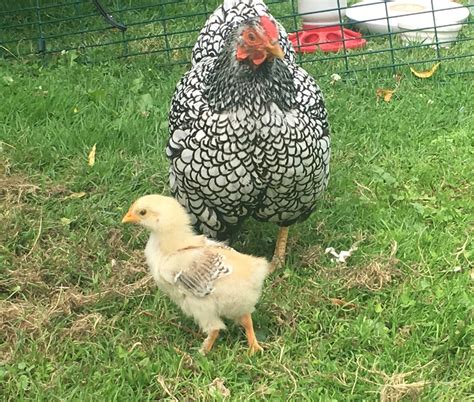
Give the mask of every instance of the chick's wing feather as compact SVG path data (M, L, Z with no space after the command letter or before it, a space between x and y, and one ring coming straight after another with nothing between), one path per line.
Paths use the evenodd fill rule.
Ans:
M176 275L174 279L178 287L198 297L204 297L210 294L214 289L214 283L217 279L227 275L232 272L231 266L225 263L223 255L213 250L205 249L199 249L199 252L194 252L194 260L179 272Z

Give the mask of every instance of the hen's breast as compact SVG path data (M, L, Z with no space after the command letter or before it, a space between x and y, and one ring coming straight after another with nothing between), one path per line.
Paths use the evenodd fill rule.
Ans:
M256 161L262 167L257 171L265 184L260 202L257 206L254 215L257 219L274 222L283 225L288 225L305 218L312 211L315 201L326 187L328 178L329 140L327 133L322 124L310 119L308 115L296 109L286 112L279 110L276 105L272 105L271 112L261 118L264 123L261 133L262 140L255 153L263 156Z
M213 93L219 101L210 102L206 86L207 78L214 67L215 60L210 59L196 65L183 79L178 86L173 99L170 115L170 137L166 153L170 159L170 181L172 193L191 215L198 230L214 237L223 238L249 216L283 225L288 225L306 218L313 209L316 200L326 187L329 175L329 132L323 100L319 89L305 71L294 65L287 66L291 79L291 93L286 92L273 81L262 83L260 88L247 87L239 92L234 85L234 92L239 99L222 92Z
M280 110L276 104L271 104L261 115L250 109L239 108L223 113L214 113L209 110L202 114L198 130L183 140L181 153L172 160L171 172L173 192L191 213L202 231L212 234L225 231L250 215L262 220L267 220L281 224L289 224L297 220L312 209L315 200L325 187L327 179L327 163L325 155L330 149L323 136L323 128L310 120L308 116L297 109L286 112Z

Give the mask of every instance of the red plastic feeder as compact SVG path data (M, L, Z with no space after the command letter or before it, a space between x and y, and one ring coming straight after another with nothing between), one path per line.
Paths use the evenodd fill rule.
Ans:
M319 27L315 28L311 25L303 25L303 30L289 34L289 38L294 47L295 51L303 53L310 53L315 52L318 50L325 52L337 52L344 49L351 49L364 47L366 44L366 40L362 38L361 34L345 28L339 25Z

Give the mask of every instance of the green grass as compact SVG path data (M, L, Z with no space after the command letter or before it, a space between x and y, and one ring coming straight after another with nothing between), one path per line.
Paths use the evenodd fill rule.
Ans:
M264 294L255 314L256 331L266 350L262 356L247 357L244 333L231 323L208 358L196 353L202 340L195 325L154 288L146 285L132 292L123 287L145 276L142 252L147 234L119 223L132 200L145 193L167 192L167 162L163 152L167 138L167 111L170 98L182 70L157 70L150 61L137 59L125 64L112 63L91 67L77 65L65 56L56 64L43 69L35 64L1 64L0 69L0 120L2 175L0 305L1 346L0 391L3 400L156 400L173 396L179 400L209 400L222 397L210 385L217 377L223 380L233 400L397 400L403 397L427 400L465 400L472 395L472 227L472 134L474 130L473 84L469 76L447 77L443 68L430 80L415 79L406 69L390 104L376 99L377 88L395 88L396 82L386 74L373 74L331 84L329 76L320 81L329 108L333 137L332 178L326 195L308 222L292 227L288 265L267 279ZM248 221L235 245L240 250L270 257L277 228ZM322 251L329 246L344 251L360 238L364 238L346 267L339 267ZM88 151L97 143L96 164L87 166ZM390 257L393 244L397 244L396 257Z

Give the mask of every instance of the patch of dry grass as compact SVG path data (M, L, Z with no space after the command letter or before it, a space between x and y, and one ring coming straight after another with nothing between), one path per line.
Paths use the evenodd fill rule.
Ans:
M34 338L41 336L55 318L77 314L69 328L64 328L64 333L74 336L85 334L93 334L103 319L102 315L96 312L84 313L82 309L93 306L106 298L115 296L126 297L138 291L149 291L153 283L147 272L142 251L138 250L128 253L120 232L114 229L110 231L106 247L109 255L118 256L128 256L126 260L112 259L110 275L100 282L99 291L89 292L72 283L57 280L52 273L59 267L70 265L70 249L77 257L77 267L90 257L86 242L61 237L60 233L43 229L43 224L41 208L34 200L61 197L71 193L65 186L59 186L48 183L42 186L33 183L33 179L19 174L12 175L8 169L0 178L0 192L2 205L0 217L5 224L2 234L2 248L8 264L0 278L0 290L5 296L0 302L0 361L6 362L11 359L15 343L22 333ZM17 239L26 228L26 222L32 225L36 222L35 235L31 243L20 250L7 249L4 245L6 240Z
M397 251L397 244L393 241L389 255L383 254L379 255L365 263L358 263L353 265L339 264L329 267L319 263L324 257L324 252L321 246L317 245L309 247L302 255L302 264L305 266L315 266L317 274L327 280L341 282L343 287L348 289L357 288L364 288L374 292L382 290L386 286L390 284L394 279L401 276L401 271L396 267L399 261L395 256Z
M382 371L374 369L367 369L359 364L359 368L364 372L371 376L376 377L376 381L361 376L362 380L379 386L379 397L380 402L397 402L406 399L417 400L423 390L430 382L422 380L410 382L406 380L415 373L419 373L422 369L431 364L431 361L423 366L411 371L403 373L394 373L390 375Z
M0 349L0 360L4 360L6 356L10 356L12 348L17 338L18 331L26 332L33 336L41 334L51 321L59 316L68 316L77 312L86 307L90 307L107 298L115 296L125 297L130 296L138 291L149 292L154 284L150 275L145 274L141 279L131 283L125 282L126 277L122 276L123 282L114 279L104 284L101 290L95 293L85 294L78 288L62 288L50 289L54 293L49 299L11 300L0 300L0 331L3 345ZM67 331L71 333L93 332L102 318L99 313L80 314Z
M68 336L76 337L85 336L91 337L96 334L98 325L104 320L103 314L97 313L86 313L84 314L79 314L75 319L69 328L64 329L64 334Z

